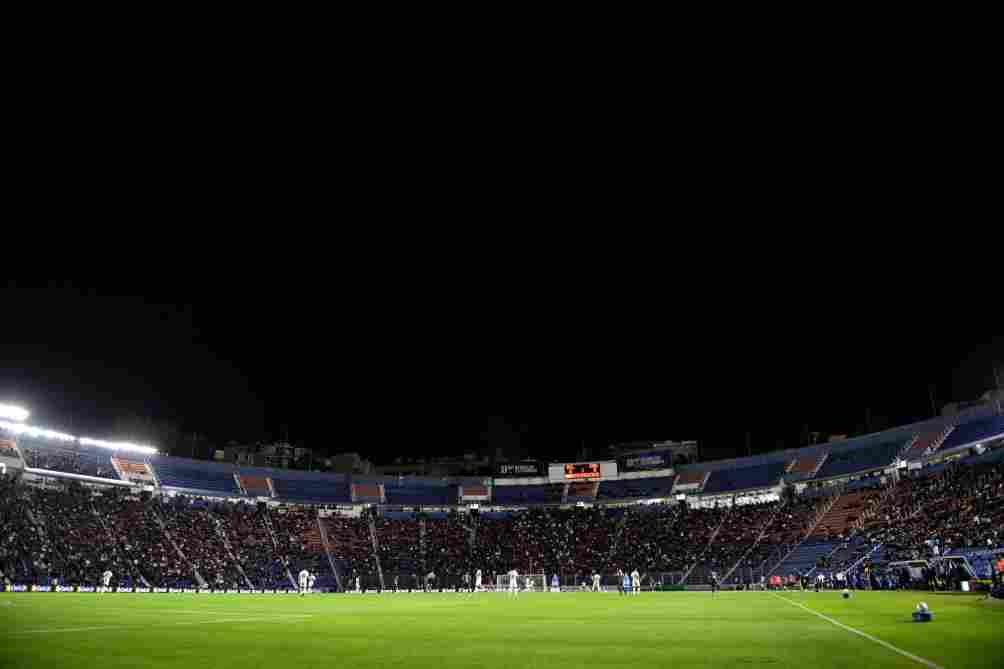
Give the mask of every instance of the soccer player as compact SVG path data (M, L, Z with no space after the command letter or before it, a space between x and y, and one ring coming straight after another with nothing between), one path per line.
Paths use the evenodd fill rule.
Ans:
M633 587L633 594L636 596L640 594L641 588L641 577L639 573L636 568L631 574L632 581Z
M600 576L597 572L592 575L592 592L601 592L600 581Z
M308 587L310 575L309 571L305 569L302 569L298 576L298 583L300 592L300 596L304 596Z
M361 580L359 576L357 575L355 579L355 592L357 593L361 593Z
M475 591L482 591L482 569L477 569L475 575Z
M720 589L719 579L718 575L716 571L712 571L710 577L712 592L713 595L717 593Z
M623 586L622 584L621 594L625 595L629 595L631 593L632 589L631 575L627 573L624 573L623 578Z
M533 583L531 575L526 575L524 582L525 591L529 592L533 591Z
M316 579L316 575L315 575L311 573L309 576L308 581L308 591L312 592L314 588L314 586Z
M112 572L110 570L106 570L102 575L102 579L103 591L108 592L110 588L111 580L113 576Z
M514 596L518 597L519 588L518 583L518 571L514 569L508 572L509 579L509 583L508 592L510 596Z
M558 575L554 574L552 577L551 588L552 586L552 591L560 591L560 584Z

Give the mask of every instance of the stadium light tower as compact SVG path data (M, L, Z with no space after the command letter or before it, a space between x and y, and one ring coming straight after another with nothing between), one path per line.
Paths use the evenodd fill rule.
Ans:
M5 419L19 422L23 422L29 417L30 413L26 409L16 406L0 403L0 419Z

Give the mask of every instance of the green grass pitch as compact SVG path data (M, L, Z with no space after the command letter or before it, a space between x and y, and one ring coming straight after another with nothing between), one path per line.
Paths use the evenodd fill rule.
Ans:
M909 593L857 593L848 601L836 593L745 593L669 592L628 598L613 594L521 594L517 601L500 594L447 594L319 595L308 596L258 595L0 594L0 667L113 668L158 667L181 669L298 669L348 667L470 668L605 667L744 667L766 665L804 669L918 667L954 669L1004 667L1004 608L976 597ZM937 617L932 624L910 623L912 609L921 600L927 601ZM815 615L811 610L874 638L866 638ZM879 640L916 657L907 657L875 640Z

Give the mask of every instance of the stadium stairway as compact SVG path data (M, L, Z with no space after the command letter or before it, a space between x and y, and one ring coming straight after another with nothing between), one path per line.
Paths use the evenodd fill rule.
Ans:
M216 520L214 527L223 545L229 559L233 564L237 571L241 576L250 591L256 588L248 577L241 564L237 558L233 550L227 534L220 525L220 521Z
M860 557L845 570L849 573L854 571L862 565L864 561L870 558L881 549L884 544L878 543L873 546L869 551Z
M127 556L123 554L121 546L111 531L105 518L96 508L92 499L89 503L91 511L96 518L106 536L106 540L112 547L114 554L118 556L121 562L129 566L130 571L129 575L134 583L142 583L144 587L148 588L153 587L138 568L135 562Z
M379 579L381 590L386 589L383 572L380 560L379 551L379 544L374 519L372 515L369 515L368 522L372 548Z
M698 557L688 568L681 578L680 584L687 584L692 573L699 564L703 564L705 556L717 537L721 530L725 525L734 507L730 506L723 515L722 519L709 538L708 542ZM700 581L706 582L703 577ZM706 574L701 575L706 577Z
M869 498L875 496L874 490L863 490L843 494L836 498L829 508L818 521L809 536L819 538L825 536L846 535L848 531L862 520L865 504Z
M321 540L328 563L336 580L338 591L345 591L341 571L333 558L330 541L324 520L318 516L317 521Z
M769 575L776 575L779 567L802 546L810 536L812 536L823 517L831 510L838 500L839 496L833 496L827 500L817 514L815 519L802 538L789 549L783 553L783 557L781 557L767 573Z
M727 583L732 575L737 569L757 547L767 534L769 529L773 524L775 520L783 511L787 505L787 501L782 501L774 512L761 528L754 543L744 552L736 562L723 576L721 580L722 583Z
M785 576L793 574L803 574L814 570L819 558L827 556L840 547L840 542L814 542L801 544L785 557L783 561L770 571L769 576Z
M153 508L152 514L166 539L173 548L183 563L189 566L200 588L204 588L208 587L206 582L202 576L194 566L188 559L183 552L168 530L164 521L160 514Z
M279 543L276 534L275 527L267 507L265 507L265 512L263 515L263 519L270 536L275 554L279 556ZM298 585L289 568L288 562L284 559L283 561L286 574L292 588L297 589Z

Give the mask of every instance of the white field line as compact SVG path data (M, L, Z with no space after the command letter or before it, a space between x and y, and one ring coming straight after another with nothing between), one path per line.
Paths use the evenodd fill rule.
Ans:
M174 626L204 625L234 623L259 622L286 622L295 619L303 619L313 617L312 615L299 614L295 615L286 615L282 617L272 616L267 616L219 619L204 621L190 621L171 623L165 625ZM113 626L98 626L67 628L55 628L28 630L17 632L9 636L18 636L32 634L44 634L107 630L123 630L149 627L147 625L139 626L130 626L117 625Z
M908 652L871 635L851 627L811 609L797 602L793 601L771 592L773 596L831 623L832 624L854 634L858 635L882 646L896 653L928 667L931 669L943 669L945 668L931 661Z

